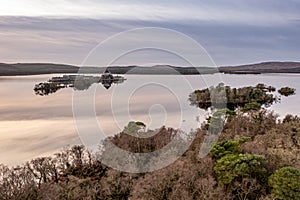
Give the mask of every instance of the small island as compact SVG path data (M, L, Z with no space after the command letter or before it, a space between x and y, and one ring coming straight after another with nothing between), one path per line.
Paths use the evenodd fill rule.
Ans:
M293 88L288 87L284 87L280 89L279 88L278 93L284 96L287 96L294 95L296 90Z
M215 87L212 87L200 90L196 90L189 95L189 100L191 104L203 109L207 109L213 106L217 108L220 107L226 107L232 111L238 107L243 107L247 104L254 102L260 105L270 106L270 105L279 101L279 98L272 93L277 89L272 86L267 86L264 84L257 84L255 87L251 86L239 88L231 88L230 86L226 86L222 83L221 83Z
M106 89L110 88L112 84L119 84L123 83L126 79L122 76L110 74L112 73L106 69L105 72L100 76L96 76L76 75L64 75L61 77L54 77L47 81L48 82L39 83L34 86L34 90L37 95L41 95L42 96L57 92L59 90L63 88L74 88L74 90L87 90L92 84L97 83L101 83Z

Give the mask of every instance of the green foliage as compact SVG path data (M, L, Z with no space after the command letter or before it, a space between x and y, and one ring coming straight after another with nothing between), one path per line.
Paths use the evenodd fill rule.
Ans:
M216 164L214 168L215 174L216 172L218 182L222 185L228 185L232 183L233 181L241 179L244 177L258 177L262 175L262 174L266 172L266 169L262 167L262 163L263 163L265 159L264 156L255 154L228 154L218 159Z
M272 189L272 193L276 198L281 199L300 199L300 170L290 167L283 167L275 172L274 174L269 177L269 182L268 180L269 185Z
M244 112L254 111L258 111L260 110L262 105L259 103L255 101L253 102L252 102L245 104L245 105L242 110Z
M219 109L213 113L213 115L208 117L206 120L207 120L207 124L205 124L204 129L207 130L210 128L212 132L212 129L218 130L220 131L223 127L226 120L226 119L231 120L235 115L236 117L236 112L231 110L227 108L223 109Z
M223 117L221 116L225 116L227 118L231 118L235 116L236 116L236 112L231 110L227 108L223 109L220 109L213 113L213 117L218 118Z
M130 135L135 134L137 134L140 130L145 128L147 126L142 122L137 121L137 122L132 121L130 122L129 122L127 126L124 129L124 133L126 133Z
M223 141L215 143L210 152L211 156L216 160L216 164L214 168L214 171L217 176L217 179L220 185L228 185L236 181L241 181L245 177L253 178L258 177L262 174L266 172L266 169L261 166L265 160L264 156L256 154L242 154L242 149L239 145L251 139L245 137L238 140L230 141Z
M136 125L146 127L146 126L143 122L137 121L135 123Z
M238 154L242 153L242 148L239 147L240 144L245 142L249 140L250 139L245 137L243 138L238 139L240 140L228 141L223 141L215 143L212 148L210 152L211 156L215 159L219 159L224 156L228 154Z

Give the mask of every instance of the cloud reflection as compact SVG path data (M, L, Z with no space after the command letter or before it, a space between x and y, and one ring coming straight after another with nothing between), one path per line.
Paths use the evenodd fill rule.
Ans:
M15 121L0 121L1 132L0 137L0 163L11 165L19 164L27 160L43 155L48 155L58 151L62 148L68 145L81 144L77 134L73 123L73 119L61 119L59 120L37 120Z

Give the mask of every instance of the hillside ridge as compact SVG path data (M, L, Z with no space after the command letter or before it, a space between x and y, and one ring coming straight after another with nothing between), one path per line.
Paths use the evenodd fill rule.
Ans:
M107 68L113 73L122 74L184 74L188 75L197 74L211 74L220 72L223 73L241 74L245 74L274 73L300 73L300 62L290 62L269 61L258 63L248 64L233 66L221 66L217 68L201 66L202 67L190 67L174 66L166 64L156 65L149 67L144 67L135 65L123 66L111 66ZM80 68L79 66L65 64L47 63L16 63L12 64L0 63L0 76L32 75L44 74L67 73L77 73L79 69L83 73L102 73L106 67L84 67Z

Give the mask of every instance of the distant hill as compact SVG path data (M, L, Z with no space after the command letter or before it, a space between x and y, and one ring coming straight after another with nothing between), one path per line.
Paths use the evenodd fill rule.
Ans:
M123 72L127 74L175 74L173 75L180 74L211 74L216 73L218 72L216 68L208 67L179 67L168 65L154 65L156 66L148 67L133 66L121 67L108 67L109 70L113 73L117 73L121 74Z
M262 63L242 65L238 66L224 66L216 68L208 67L182 67L167 65L156 65L151 67L131 66L113 66L108 68L112 73L117 74L187 74L211 74L220 72L225 73L242 74L255 73L253 74L262 73L300 73L300 62L262 62ZM22 63L10 64L0 63L0 76L30 75L43 74L66 73L77 73L80 68L80 73L101 73L107 68L103 67L80 67L72 65L59 64L43 63Z
M250 64L235 66L229 66L219 67L219 71L221 72L228 73L275 73L300 73L300 63L298 62L261 62L263 63Z
M106 68L104 67L83 67L81 68L77 66L60 64L42 63L24 63L10 64L0 63L0 76L5 76L26 75L45 74L64 73L68 74L69 73L77 73L78 71L81 73L103 73ZM178 67L167 65L157 65L152 67L130 66L116 66L108 67L111 73L118 74L198 74L217 73L217 69L208 67Z
M62 73L77 73L79 67L70 65L59 64L41 63L22 63L10 64L0 63L0 76L22 75L30 75L41 74Z

